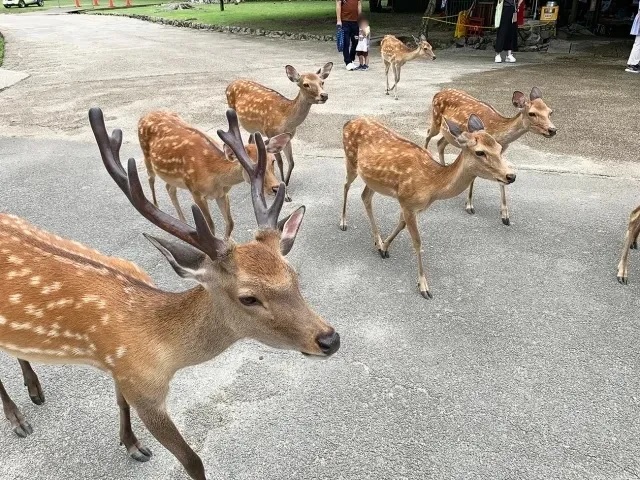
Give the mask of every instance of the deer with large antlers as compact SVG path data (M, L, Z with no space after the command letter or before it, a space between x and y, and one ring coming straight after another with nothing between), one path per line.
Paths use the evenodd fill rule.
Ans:
M166 182L166 189L180 220L184 222L185 218L178 201L177 188L186 189L190 192L195 203L202 211L211 230L215 234L214 224L209 210L208 199L214 199L223 215L226 227L224 237L229 238L234 226L228 194L232 186L250 179L230 148L225 144L223 149L210 137L187 123L174 112L154 111L143 116L138 122L138 135L146 166L154 205L158 206L155 188L156 175ZM266 141L267 159L267 167L264 177L264 192L268 195L275 195L279 188L280 183L275 176L274 167L274 154L280 153L292 137L284 132ZM257 161L257 148L253 141L253 134L245 148L254 163Z
M343 139L346 161L346 180L344 186L342 215L340 227L343 231L347 229L346 218L346 207L348 192L351 184L359 175L366 184L361 196L370 222L375 245L382 258L388 258L390 245L397 235L406 227L409 232L417 258L419 291L424 298L432 298L426 279L421 253L421 240L417 223L417 214L425 210L435 201L454 197L464 191L476 176L507 184L514 182L516 178L514 170L501 156L502 148L485 130L482 121L473 114L468 120L467 131L463 131L455 122L446 120L450 132L456 139L462 150L455 162L447 166L439 165L427 150L400 136L377 121L365 118L359 118L346 123L343 130ZM397 198L401 208L399 222L387 239L383 241L373 214L372 199L375 193Z
M436 59L432 47L427 41L425 36L421 35L420 39L413 37L416 47L415 49L411 49L393 35L386 35L381 42L381 55L385 67L386 89L386 94L389 95L390 90L394 90L395 98L398 101L398 84L400 80L401 69L404 64L414 59L422 57L428 57L432 60ZM394 83L392 87L389 87L389 70L392 70L394 77Z
M437 142L440 164L445 164L444 152L447 145L452 144L459 147L455 139L448 132L442 120L446 118L464 125L470 115L474 114L481 119L488 133L503 147L503 155L510 144L526 133L531 132L550 138L556 135L557 130L550 118L553 112L542 99L542 93L538 87L533 87L528 99L525 94L519 91L513 92L512 103L519 112L513 117L505 117L489 104L483 102L460 90L447 89L438 93L433 97L432 106L432 121L425 143L425 149L433 137L442 132L442 136ZM506 198L505 186L501 183L500 187L501 197L501 217L504 225L509 225L510 221ZM470 215L475 213L472 200L474 182L472 181L469 188L465 209Z
M229 84L226 90L228 106L236 111L242 127L250 133L259 132L270 138L287 132L293 138L297 129L306 118L313 104L324 104L328 99L328 95L324 90L324 82L331 72L334 63L330 62L314 73L299 73L291 64L285 67L286 74L290 81L298 85L299 91L295 99L291 100L277 92L256 82L248 80L236 80ZM294 165L291 142L284 149L288 164L286 176L283 170L283 161L280 153L275 155L281 177L288 186Z
M624 285L628 284L628 264L629 260L628 257L631 249L638 250L637 238L640 233L640 205L631 212L627 230L626 232L620 260L618 266L617 278L618 282Z
M263 138L256 136L258 163L254 164L244 148L235 113L228 111L229 131L219 133L250 177L251 195L259 230L252 241L240 245L214 237L200 208L192 206L195 229L158 209L144 195L134 159L129 159L126 172L119 160L122 132L107 133L102 112L92 108L88 116L106 169L137 211L145 218L182 242L145 236L160 251L180 277L200 283L196 288L176 294L156 289L148 275L130 262L102 255L79 244L47 233L14 216L0 215L0 316L0 350L21 359L46 363L80 363L94 366L113 376L120 413L120 439L133 459L147 462L152 455L131 430L130 405L154 437L174 455L193 479L206 480L202 459L187 444L168 414L165 401L173 375L180 369L212 359L241 338L252 338L273 347L296 350L308 355L331 356L341 344L337 332L308 305L301 294L296 274L284 257L292 247L305 211L303 206L278 222L286 191L282 183L272 205L267 208L263 190L267 156ZM32 434L32 429L4 389L0 388L4 411L17 434Z

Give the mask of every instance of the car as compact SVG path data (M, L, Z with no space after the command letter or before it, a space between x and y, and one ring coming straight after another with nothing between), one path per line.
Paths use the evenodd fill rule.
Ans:
M9 8L13 6L16 6L20 8L23 8L30 5L36 5L41 7L44 6L44 0L3 0L3 5L5 8Z

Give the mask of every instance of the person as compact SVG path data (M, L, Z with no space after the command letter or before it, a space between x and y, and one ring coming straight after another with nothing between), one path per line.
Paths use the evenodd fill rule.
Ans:
M344 38L343 49L343 56L347 71L356 69L355 60L356 55L357 39L359 31L358 20L361 14L362 10L361 0L336 0L336 9L337 25L342 28Z
M358 42L356 48L356 53L359 59L359 65L355 70L368 70L368 56L370 40L370 30L369 23L367 19L362 16L359 21L359 27Z
M635 17L633 22L631 31L631 35L635 35L635 40L627 63L627 67L624 71L631 73L640 73L640 9Z
M498 28L495 49L496 54L495 59L496 63L503 63L502 52L506 51L507 53L504 61L511 63L517 62L512 52L517 48L517 11L521 6L523 0L498 0L496 11L496 18L495 26Z

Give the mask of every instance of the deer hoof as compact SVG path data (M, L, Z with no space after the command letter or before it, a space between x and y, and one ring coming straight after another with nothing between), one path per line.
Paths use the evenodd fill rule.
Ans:
M510 224L510 220L507 216L507 218L502 218L502 223L507 226L511 225Z
M474 214L475 214L475 210L474 207L470 206L472 207L465 207L466 212L471 215Z
M31 395L30 393L30 398L32 402L36 405L43 405L45 402L45 398L44 393L40 389L36 395Z
M287 194L288 195L285 195L284 201L286 202L290 202L292 201L291 197Z
M426 299L433 299L433 295L429 292L431 291L425 290L427 291L420 291L420 294Z
M624 276L617 276L617 282L623 285L627 285L628 283L628 277Z
M635 241L630 245L630 249L638 249L638 246L637 241Z
M380 253L381 258L386 259L384 258L389 258L389 252L384 250L378 249L379 255Z
M341 223L339 228L340 228L341 231L347 231L347 225L343 223Z
M151 450L143 446L138 446L134 445L128 449L128 454L129 452L130 457L137 461L142 463L146 462L150 460L153 454L152 454Z
M13 431L17 436L21 438L25 438L33 433L33 429L31 425L23 418L16 416L10 421L13 427Z

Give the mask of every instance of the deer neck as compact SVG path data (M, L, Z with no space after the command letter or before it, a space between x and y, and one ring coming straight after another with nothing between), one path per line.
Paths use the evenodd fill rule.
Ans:
M404 56L403 63L413 60L418 57L420 52L420 48L419 47L414 50L407 52Z
M438 188L433 196L434 199L446 199L454 197L466 190L476 176L472 172L463 152L461 152L453 163L446 166L442 166L437 163L434 167L438 169L437 184Z
M143 308L145 318L150 324L145 330L153 332L155 337L152 343L162 350L162 357L167 359L166 370L172 374L185 367L205 362L217 356L242 337L230 327L228 320L233 318L230 302L225 300L226 296L208 290L200 286L187 291L176 293L156 291L153 299L145 299L139 308Z
M492 133L496 141L505 147L519 138L528 131L528 127L524 123L524 112L520 112L513 117L503 117L498 123L494 129L495 133Z
M285 112L286 117L284 120L284 125L283 132L294 133L297 128L306 118L310 110L312 104L308 100L300 91L295 99L289 103L288 107Z

